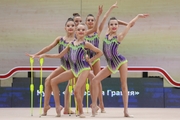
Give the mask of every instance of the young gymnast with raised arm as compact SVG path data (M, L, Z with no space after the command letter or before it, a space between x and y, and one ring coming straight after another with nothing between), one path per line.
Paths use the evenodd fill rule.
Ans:
M97 30L93 33L89 35L88 35L85 37L86 41L90 42L92 44L98 48L99 48L99 41L100 35L103 29L104 20L103 22L102 20L102 24L101 22ZM102 88L101 81L99 85L98 84L99 88L98 86L99 90L98 96L99 102L99 106L101 110L101 113L105 113L103 99L102 92ZM86 18L86 21L85 22L88 28L88 29L92 29L95 23L95 18L92 14L88 14ZM101 69L100 66L100 59L95 59L97 60L93 61L92 66L93 71L96 76L97 74L100 70ZM91 58L96 54L92 51L88 49L87 52L88 57ZM127 23L123 21L119 20L118 19L118 23L121 25L127 25ZM117 4L116 2L113 6L112 4L112 9L117 7L116 4ZM106 13L106 17L108 16ZM110 12L109 10L108 15Z
M124 30L124 31L118 34L117 31L119 26L118 24L118 20L114 17L110 18L108 25L109 32L106 36L103 42L103 52L105 56L107 62L107 66L102 70L93 78L92 83L92 90L93 94L92 103L92 116L95 116L97 107L96 107L97 105L98 89L99 91L98 87L99 83L105 78L111 74L116 72L118 69L121 79L120 77L121 87L123 95L124 113L124 117L131 117L128 112L128 96L127 77L127 61L125 57L118 53L118 47L130 29L135 23L139 18L145 18L149 15L145 14L138 14L135 18L130 21ZM113 6L112 6L104 17L103 20L104 24L105 23L107 16L107 15L113 8ZM103 23L102 25L104 25Z
M83 86L86 80L86 78L92 79L93 77L94 76L90 74L90 66L91 62L103 55L102 54L101 50L100 50L94 46L90 43L85 41L84 38L87 34L93 33L97 28L99 17L101 15L102 11L102 7L99 7L99 11L97 16L97 20L95 25L93 29L87 31L85 25L81 24L78 25L76 29L77 40L74 41L68 44L68 46L59 54L43 54L35 57L44 58L44 57L55 58L61 58L67 54L68 54L69 61L70 63L71 69L66 71L51 79L51 86L53 91L56 109L57 117L60 117L61 115L61 108L60 104L59 93L58 84L64 82L73 78L77 78L77 80L74 92L76 100L77 100L79 115L81 118L85 117L83 113L82 104L82 96L80 95L82 86ZM88 61L85 60L85 58L86 50L84 49L89 49L94 51L97 54Z

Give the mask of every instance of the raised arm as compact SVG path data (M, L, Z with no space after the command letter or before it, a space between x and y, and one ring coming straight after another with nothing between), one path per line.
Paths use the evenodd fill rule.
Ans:
M118 41L121 42L124 38L128 32L132 25L133 26L134 25L136 21L140 18L145 18L149 16L148 14L138 14L135 18L130 21L126 27L123 32L118 35Z
M90 64L91 63L98 58L100 58L103 54L103 52L101 50L90 43L88 42L85 43L85 48L89 49L95 52L97 54L90 59L89 60Z
M92 33L97 32L98 24L99 18L102 13L103 9L102 10L103 6L99 6L99 10L97 15L95 24L93 28L89 30L87 30L86 35L88 35Z
M124 21L118 20L118 24L121 25L127 26L128 24L128 23Z
M44 54L35 56L35 57L40 58L62 58L69 50L69 46L67 46L63 51L58 54Z
M112 5L109 9L105 14L101 23L100 24L98 31L98 32L99 37L102 31L107 18L108 18L109 15L114 8L117 8L117 0L116 3Z
M60 36L58 37L49 45L45 47L41 50L38 52L34 54L26 54L29 56L33 58L38 55L44 54L45 53L49 51L53 48L58 44L60 39L62 38Z

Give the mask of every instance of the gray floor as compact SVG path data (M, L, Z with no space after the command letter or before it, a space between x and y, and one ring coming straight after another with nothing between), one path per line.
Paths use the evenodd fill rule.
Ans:
M86 116L87 117L83 119L89 119L100 120L106 119L121 120L133 119L134 120L180 120L180 108L129 108L129 113L135 117L131 118L124 118L123 115L123 108L106 108L106 113L97 113L99 114L95 117L91 117L91 110L90 108L88 109L89 113L87 113L87 109L85 107L84 110ZM55 108L51 108L49 111L47 116L45 117L39 117L40 111L40 109L38 108L34 108L33 111L33 116L31 116L31 109L29 108L0 108L0 120L28 120L26 119L37 120L42 119L49 120L53 120L60 119L58 120L75 119L82 119L73 115L71 116L67 115L63 115L59 118L55 117L56 113L55 112Z

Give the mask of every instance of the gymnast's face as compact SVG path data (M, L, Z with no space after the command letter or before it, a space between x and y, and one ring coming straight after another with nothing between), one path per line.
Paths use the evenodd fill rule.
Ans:
M95 21L94 17L90 16L89 15L86 19L86 24L88 28L92 28L94 25Z
M76 33L77 37L81 37L80 38L84 37L86 33L86 29L85 25L80 25L82 24L78 25L76 29Z
M74 19L75 25L78 26L80 22L81 23L82 22L82 18L80 16L76 16Z
M113 32L111 33L117 32L118 26L119 28L118 21L116 20L110 20L108 26L109 28L109 32Z
M67 33L74 33L75 31L75 23L72 21L68 21L66 24L65 29Z

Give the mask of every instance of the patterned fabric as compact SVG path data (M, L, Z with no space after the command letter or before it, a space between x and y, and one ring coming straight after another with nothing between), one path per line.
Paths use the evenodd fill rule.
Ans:
M107 66L112 73L114 73L119 69L121 65L127 62L126 58L119 54L118 51L118 47L120 43L120 42L117 41L117 36L114 37L110 40L108 40L108 35L107 35L103 42L103 52L105 57L108 64L108 66Z
M86 36L85 39L87 41L94 45L95 47L99 48L99 38L97 33L93 33L95 34L92 36ZM87 50L87 55L91 58L95 56L97 54L95 52L88 49ZM94 61L93 61L92 65L93 65L99 60L101 60L99 58L97 59Z
M70 45L69 43L69 50L68 55L71 68L72 71L75 77L78 77L80 73L84 71L85 70L90 70L90 68L89 63L85 60L86 50L84 48L85 42L83 42L78 45L74 45L74 43L73 41Z
M65 70L69 70L70 68L70 64L68 58L68 54L65 55L60 59L61 63L61 67ZM67 42L62 38L61 38L59 42L59 53L66 48L69 43Z

